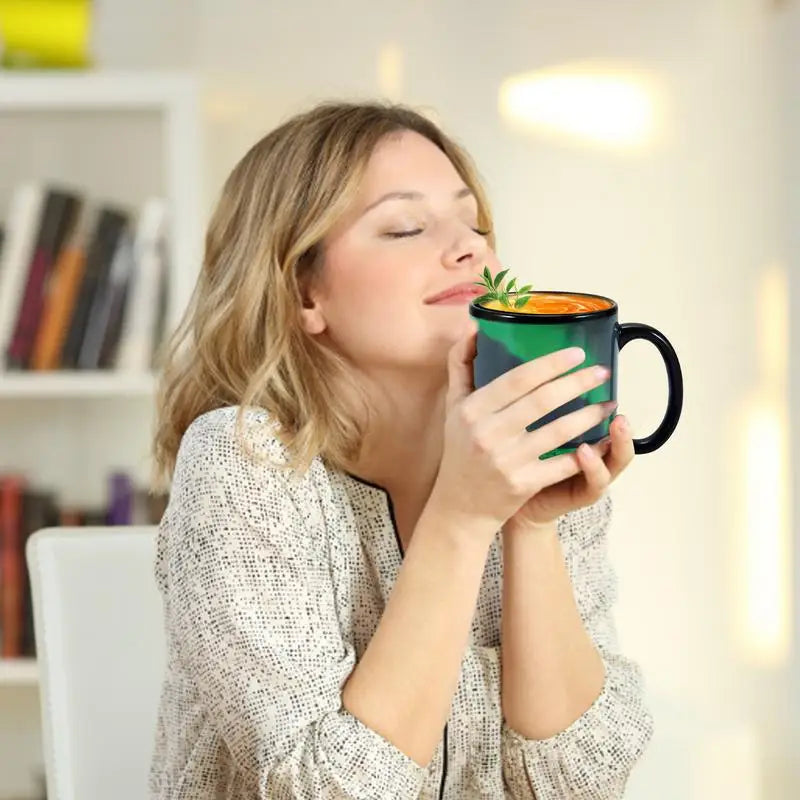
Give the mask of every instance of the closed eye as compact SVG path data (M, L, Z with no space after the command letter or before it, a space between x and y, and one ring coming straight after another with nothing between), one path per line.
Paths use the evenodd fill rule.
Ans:
M486 229L472 228L473 231L477 234L483 236L487 236L491 233L491 229Z
M419 234L423 232L423 229L419 228L410 230L402 231L393 231L387 232L383 235L390 238L401 238L414 236Z

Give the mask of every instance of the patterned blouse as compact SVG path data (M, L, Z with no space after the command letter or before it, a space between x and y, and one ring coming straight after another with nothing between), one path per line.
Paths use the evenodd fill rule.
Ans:
M603 656L606 672L603 691L587 711L563 731L545 740L529 740L507 726L501 713L500 629L502 586L502 536L497 535L488 553L478 601L447 725L429 765L421 766L342 707L340 690L372 638L401 566L402 553L394 525L391 498L384 489L326 465L319 456L303 477L248 458L235 441L236 406L207 412L192 423L181 441L169 504L160 525L155 573L164 603L167 657L150 779L150 798L205 800L361 800L464 799L609 800L622 797L628 775L650 739L652 728L638 667L619 652L611 612L616 582L605 552L612 505L609 498L559 519L558 532L584 624ZM287 454L265 410L247 409L256 450L283 464Z

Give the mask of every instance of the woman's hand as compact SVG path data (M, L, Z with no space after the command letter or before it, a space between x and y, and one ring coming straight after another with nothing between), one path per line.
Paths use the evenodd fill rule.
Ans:
M526 425L533 419L539 419L606 382L611 374L606 367L594 367L572 370L586 359L580 347L560 350L517 366L474 391L472 363L476 352L476 328L473 322L472 330L451 349L448 362L449 377L442 460L429 502L450 517L464 520L472 530L477 526L488 534L481 540L491 542L499 529L534 497L550 498L549 508L539 502L530 507L536 519L543 519L577 493L580 483L565 491L565 482L586 473L574 453L543 460L539 457L593 428L609 415L617 403L593 403L564 415L533 431L526 431ZM562 487L551 493L546 492L551 487Z
M590 505L598 501L610 484L627 468L634 458L634 448L629 424L625 416L617 415L610 426L610 436L596 445L581 445L573 456L582 472L543 489L529 499L503 526L504 533L528 531L549 527L560 516L570 511Z

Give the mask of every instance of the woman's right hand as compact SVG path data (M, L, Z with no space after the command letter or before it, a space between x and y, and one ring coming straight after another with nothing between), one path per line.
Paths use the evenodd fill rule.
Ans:
M443 452L439 470L430 498L438 510L449 517L487 525L487 531L495 532L531 497L546 487L572 477L582 470L573 453L540 460L540 456L564 444L600 423L615 407L615 402L590 404L529 432L526 426L608 380L610 374L604 368L590 367L564 375L586 358L580 347L557 351L513 368L479 389L474 390L472 362L476 353L476 325L470 321L470 333L452 347L448 356L448 387Z

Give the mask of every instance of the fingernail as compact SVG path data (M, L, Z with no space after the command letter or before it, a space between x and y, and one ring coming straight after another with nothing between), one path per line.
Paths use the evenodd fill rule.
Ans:
M607 379L610 375L610 371L607 367L603 366L596 366L594 369L594 374L599 380L603 380Z
M622 432L629 432L629 427L628 422L624 416L619 416L616 418L620 421L617 424Z
M607 401L602 404L603 410L607 413L609 413L617 407L618 403L612 400L613 401Z
M567 362L571 364L577 364L582 363L585 359L585 351L579 347L574 347L564 350L564 356Z

